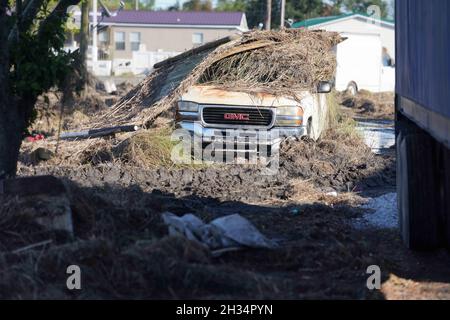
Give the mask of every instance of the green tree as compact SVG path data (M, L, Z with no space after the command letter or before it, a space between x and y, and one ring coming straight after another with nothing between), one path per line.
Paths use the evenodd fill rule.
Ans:
M139 9L142 10L154 10L155 4L155 0L140 0L139 5Z
M320 0L293 0L286 2L286 18L295 20L296 21L317 17L322 15L324 10L324 3Z
M230 11L245 12L246 10L248 1L246 0L218 0L216 8L216 10L221 11Z
M260 23L264 23L265 22L266 12L266 0L247 0L246 11L246 15L247 21L249 28L257 28Z
M137 5L139 9L140 10L154 10L155 6L155 0L122 0L125 4L124 9L127 10L135 10ZM115 10L119 8L120 2L121 0L104 0L106 1L101 1L111 10Z
M324 16L333 16L342 14L342 5L344 0L329 0L328 3L324 4L323 15Z
M388 15L388 5L386 1L382 0L343 0L341 4L341 7L346 10L344 11L350 12L354 12L368 14L372 14L371 12L367 12L370 6L375 5L379 7L380 8L381 18L386 18Z
M34 117L34 106L39 95L56 85L62 85L70 65L73 61L73 55L65 53L63 49L65 38L65 24L68 16L67 11L69 6L78 4L79 0L60 0L53 3L48 0L30 0L25 2L21 0L12 1L0 0L0 179L15 175L18 157L23 135Z
M286 3L286 11L285 15L286 19L293 19L294 21L298 21L319 16L321 16L324 12L325 6L321 0L288 0ZM266 12L266 0L247 0L246 13L249 26L251 28L257 27L259 23L264 23ZM272 0L272 27L275 28L280 26L280 16L281 0Z
M210 0L187 0L189 1L183 3L182 7L184 11L212 11L213 9L212 1Z
M181 0L177 0L173 5L169 6L167 10L170 11L178 11L182 9L182 7L180 1Z

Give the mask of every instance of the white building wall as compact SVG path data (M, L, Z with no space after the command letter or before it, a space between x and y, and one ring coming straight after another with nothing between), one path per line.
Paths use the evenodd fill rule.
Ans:
M311 27L311 29L320 29L328 31L332 31L345 33L368 34L379 34L382 42L382 46L387 48L390 55L394 60L395 56L395 28L393 25L392 27L381 23L377 24L374 24L365 19L354 17L351 18L335 21L320 25Z

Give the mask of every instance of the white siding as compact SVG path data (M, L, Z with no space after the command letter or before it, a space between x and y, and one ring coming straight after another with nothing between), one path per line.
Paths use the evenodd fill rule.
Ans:
M333 21L328 23L317 26L313 26L312 29L320 29L328 31L332 31L344 33L376 34L380 35L382 46L387 48L389 53L394 60L395 58L395 27L388 26L384 24L375 24L368 22L364 19L356 17L350 18L337 21Z

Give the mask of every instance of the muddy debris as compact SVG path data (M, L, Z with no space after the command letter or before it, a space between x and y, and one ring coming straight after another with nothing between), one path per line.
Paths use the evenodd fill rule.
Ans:
M76 240L57 238L46 233L45 239L55 239L51 245L16 253L1 250L0 262L4 270L0 284L2 297L22 297L35 298L32 292L40 292L39 298L108 298L112 299L129 298L240 298L305 298L362 297L360 292L351 290L349 286L342 286L339 282L352 277L353 281L364 283L363 276L357 270L374 258L362 256L361 247L356 244L358 235L352 234L342 222L349 213L344 207L333 208L317 205L301 206L302 216L293 217L287 208L276 209L260 207L256 211L244 203L233 206L254 222L256 227L271 236L275 231L277 235L283 234L282 246L276 250L246 250L215 258L202 246L182 238L168 236L161 214L165 203L191 204L191 209L208 222L224 214L208 212L208 206L221 207L220 202L209 198L193 197L178 200L172 195L164 193L146 193L133 186L127 189L95 187L87 188L71 182L70 188L76 234ZM66 280L65 268L74 263L83 270L83 281L89 284L77 296L63 288ZM9 232L18 232L25 224L8 225ZM90 208L74 203L83 197ZM343 269L353 271L343 278ZM32 267L39 258L38 270ZM35 238L32 243L40 242L42 238ZM166 201L161 204L162 197L166 197Z
M344 106L347 113L354 117L370 119L387 120L394 120L395 113L394 100L394 93L388 92L374 93L364 90L360 90L354 97L344 92L340 94L338 98L342 106Z
M152 128L136 134L127 133L82 141L61 141L50 139L23 143L18 172L21 177L52 175L62 181L66 190L65 196L44 195L27 197L27 202L8 195L0 195L3 204L0 208L0 268L0 298L121 299L381 299L383 294L370 292L366 287L366 267L375 264L387 270L402 269L394 248L401 248L401 242L395 230L360 230L351 223L364 216L365 192L375 189L395 188L395 156L392 151L375 156L357 133L352 117L385 113L364 102L348 101L349 115L333 114L332 124L317 142L306 139L289 139L281 143L279 166L274 174L268 176L264 166L247 164L177 165L171 161L172 107L184 90L194 83L201 82L236 86L242 75L221 72L235 64L249 71L256 61L281 58L273 46L289 51L294 45L297 49L284 58L294 61L293 56L310 65L315 58L309 54L317 51L320 62L313 71L298 67L281 70L280 77L287 76L302 88L309 88L318 80L327 80L335 62L326 49L341 40L334 34L316 32L284 31L279 33L253 32L180 62L166 64L134 88L127 84L117 88L127 92L112 108L93 110L81 105L62 118L62 130L137 122ZM177 219L191 213L206 225L232 215L239 215L251 223L261 234L278 244L270 250L250 247L217 255L200 243L176 235L168 230L163 216L168 211ZM292 93L292 87L279 85L282 78L258 79L248 77L247 86L239 84L243 91L263 83L267 92ZM67 266L76 264L83 270L84 291L73 293L65 289ZM36 216L50 218L56 210L70 211L72 230L49 227L50 223L36 220ZM31 155L41 147L55 154L45 161L34 161ZM47 129L40 128L54 136L60 126L60 115L56 111ZM191 69L176 83L170 81L171 77L179 79L180 69ZM291 43L297 36L313 50L303 50L300 42ZM250 47L256 60L248 59ZM270 72L268 63L260 69Z

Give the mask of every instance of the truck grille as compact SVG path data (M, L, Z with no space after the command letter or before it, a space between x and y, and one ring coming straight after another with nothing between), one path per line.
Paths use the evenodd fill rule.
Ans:
M272 111L267 109L249 108L241 108L237 107L233 108L227 107L205 107L203 110L203 118L204 122L210 125L218 124L223 125L241 125L256 126L267 127L272 123L273 115Z

